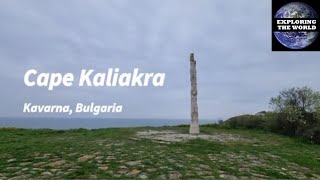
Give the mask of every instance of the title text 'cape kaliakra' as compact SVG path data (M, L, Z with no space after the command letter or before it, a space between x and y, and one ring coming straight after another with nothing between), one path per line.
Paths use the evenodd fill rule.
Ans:
M166 73L140 73L138 68L134 68L132 73L121 73L119 68L110 68L105 72L99 72L95 73L93 69L86 70L86 69L81 70L79 79L78 86L91 86L98 87L107 86L105 87L120 86L124 87L127 86L148 86L150 85L155 87L164 85L165 77ZM63 73L38 73L38 71L34 69L30 69L25 73L24 78L24 82L27 86L31 87L36 86L43 87L47 87L49 91L54 89L52 88L62 85L68 87L73 86L74 76L72 73L61 74Z

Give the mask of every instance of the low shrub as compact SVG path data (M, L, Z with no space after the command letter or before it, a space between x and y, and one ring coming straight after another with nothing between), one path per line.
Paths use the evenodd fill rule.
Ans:
M307 113L302 116L307 118L306 119L304 124L298 124L294 121L288 121L288 114L284 113L277 113L269 112L264 115L242 115L233 117L225 121L223 125L226 127L235 128L257 129L270 131L276 133L283 134L289 136L295 136L302 137L309 142L313 143L320 144L320 124L314 118L311 113Z
M303 133L303 138L312 143L320 144L320 126L319 126L306 130L304 134Z
M235 128L240 128L257 129L264 129L265 125L265 122L263 118L262 117L264 116L248 115L242 115L234 117L233 117L227 120L225 123L229 125L230 127Z

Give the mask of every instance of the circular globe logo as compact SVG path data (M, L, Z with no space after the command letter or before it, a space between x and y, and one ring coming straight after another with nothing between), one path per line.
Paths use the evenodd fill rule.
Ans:
M296 31L291 31L285 32L275 31L274 34L277 40L283 45L288 48L293 49L302 49L308 46L313 43L316 39L319 33L320 32L316 32ZM304 3L298 2L291 2L281 7L277 12L274 17L275 18L306 18L310 19L314 18L318 18L318 16L315 10L310 6Z

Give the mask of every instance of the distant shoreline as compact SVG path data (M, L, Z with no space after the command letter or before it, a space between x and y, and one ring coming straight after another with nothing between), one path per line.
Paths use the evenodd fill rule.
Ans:
M10 117L7 118L3 117L0 120L0 128L9 127L15 128L34 129L76 129L83 128L88 129L111 128L119 128L140 127L151 126L149 127L172 126L183 125L187 125L192 121L188 119L152 119L142 118L138 119L120 118L66 118L34 117L16 117L18 118ZM216 123L218 120L200 120L200 124Z

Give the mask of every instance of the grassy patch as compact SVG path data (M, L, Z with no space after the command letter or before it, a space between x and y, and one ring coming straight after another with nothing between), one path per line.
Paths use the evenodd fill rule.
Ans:
M200 128L203 134L235 134L245 138L255 140L246 142L238 141L223 142L198 139L173 143L161 143L153 140L137 138L134 134L139 131L150 130L173 130L183 133L188 133L188 126L153 128L149 127L135 128L118 128L87 130L86 129L56 130L42 129L38 130L22 129L0 129L0 179L5 179L13 177L21 178L41 178L45 179L52 178L83 179L92 178L121 179L144 178L155 179L216 178L240 178L244 177L253 178L302 178L320 178L320 145L304 144L301 139L287 137L259 130L226 129L208 125Z

